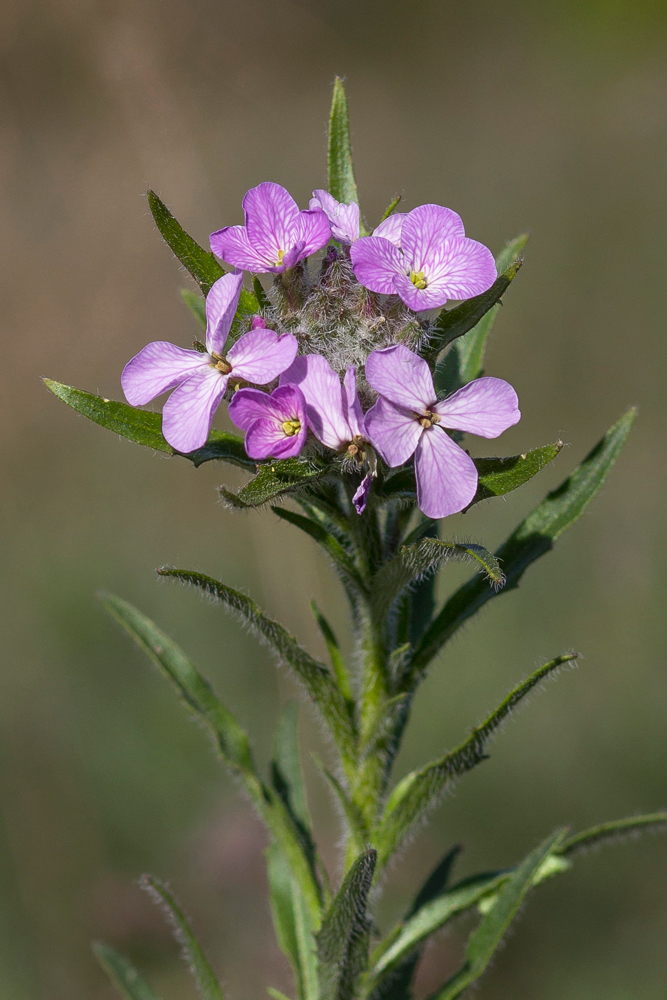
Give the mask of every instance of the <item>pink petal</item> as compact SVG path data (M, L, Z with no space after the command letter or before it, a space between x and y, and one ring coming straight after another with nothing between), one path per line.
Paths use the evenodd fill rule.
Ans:
M423 311L444 305L448 298L448 292L437 283L419 290L409 277L403 274L397 274L394 279L394 287L396 292L407 306L415 312Z
M273 182L264 182L248 191L243 200L243 205L249 242L259 254L277 264L280 250L285 252L294 246L299 210L295 201L285 188Z
M423 431L422 426L410 411L395 406L381 396L367 412L365 418L365 428L366 434L372 444L390 467L397 467L406 462L416 449Z
M401 236L401 247L410 266L415 271L427 270L431 258L443 242L454 237L465 237L464 227L459 215L450 209L433 204L425 204L408 213L403 224Z
M504 380L492 377L483 377L469 383L449 397L439 403L433 408L441 417L445 427L475 434L487 438L494 438L502 434L505 430L519 422L521 415L518 405L518 397L512 386Z
M304 245L299 253L299 260L303 259L325 246L331 238L331 227L326 214L320 209L300 211L297 222L297 240Z
M280 381L281 385L291 384L298 385L306 401L306 410L309 426L317 438L327 447L336 450L348 444L354 435L347 421L347 408L340 379L322 355L305 355L295 359L292 365L282 375Z
M167 342L152 342L147 345L133 358L126 364L121 377L121 383L126 398L131 405L138 406L143 405L165 392L175 387L199 368L209 370L209 357L196 351L183 349Z
M269 329L258 327L243 335L228 352L227 359L232 366L234 375L257 384L268 384L292 364L298 349L298 342L292 334L285 334L281 336Z
M246 430L257 420L266 418L268 414L280 419L280 411L271 401L270 395L258 389L248 388L243 388L235 392L229 405L229 415L235 425L241 429Z
M206 312L207 324L206 345L208 351L220 354L225 342L235 316L242 287L243 275L242 271L235 271L224 275L216 281L210 289L206 299Z
M380 237L371 236L362 238L353 243L350 250L354 273L360 283L371 290L383 294L394 294L394 289L393 279L396 274L405 274L405 268L402 255L395 245L388 240Z
M435 403L436 395L430 370L427 363L403 345L396 345L371 353L366 361L365 370L367 380L377 392L398 406L403 407L409 411L420 413Z
M331 225L331 235L342 243L352 243L359 238L360 218L359 206L355 203L345 204L339 202L325 190L319 189L314 191L309 204L310 209L320 208L324 211Z
M381 237L390 241L397 247L401 248L401 234L404 221L407 217L407 213L394 213L378 225L373 232L373 237Z
M213 253L221 259L236 267L256 273L266 273L275 261L276 257L269 258L259 253L249 242L246 226L229 226L210 235L210 243Z
M497 278L497 269L491 251L479 242L465 238L455 238L444 243L424 267L424 271L428 290L440 290L450 298L463 300L481 294L490 288Z
M187 454L204 445L208 437L213 416L227 387L228 377L207 365L178 386L163 406L162 425L162 432L167 441L175 450Z
M423 433L415 457L415 468L417 487L417 504L425 515L435 519L444 517L462 510L471 502L477 490L478 474L472 459L440 428L436 425Z
M359 399L357 389L356 368L353 366L348 366L344 379L344 397L347 404L347 419L352 436L364 436L364 416Z
M291 457L299 453L305 442L307 431L307 423L305 409L305 401L300 391L295 385L281 386L270 395L254 389L241 389L234 396L229 408L230 416L236 425L247 431L245 445L248 456L259 459L270 457ZM282 426L283 421L298 419L302 425L297 435L286 435Z
M355 508L356 512L360 515L364 512L372 483L372 477L371 473L367 473L352 497L352 502Z
M313 195L309 203L309 209L321 209L326 213L330 221L335 217L341 203L336 200L329 192L324 189L317 189L313 191Z

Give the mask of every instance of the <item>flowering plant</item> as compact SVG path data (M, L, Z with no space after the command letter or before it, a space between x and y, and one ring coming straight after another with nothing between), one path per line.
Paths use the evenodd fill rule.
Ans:
M266 181L244 197L245 223L213 232L210 253L189 237L153 191L147 197L159 231L204 294L182 293L206 334L189 349L163 342L149 343L127 364L121 379L128 406L46 379L48 389L91 420L147 447L188 458L196 467L215 458L236 465L252 476L240 490L220 489L225 504L242 510L270 504L275 514L308 534L328 555L347 595L356 644L354 663L346 663L325 615L312 606L331 661L322 664L246 595L196 571L163 567L159 574L195 586L234 612L294 672L330 735L334 764L322 768L344 818L345 840L339 883L333 885L317 851L300 767L294 706L288 706L280 722L269 780L255 766L248 736L180 648L156 625L118 596L102 595L105 606L159 666L187 707L208 730L223 762L239 778L269 831L268 876L276 936L293 969L297 1000L410 1000L415 970L428 938L464 912L480 913L458 972L434 994L433 1000L454 1000L481 976L528 893L543 880L566 870L577 851L616 835L667 822L664 812L609 822L580 833L557 829L515 866L451 882L458 846L448 852L418 892L403 920L381 936L372 916L390 862L451 786L486 757L488 742L510 712L536 686L578 655L562 653L530 674L461 744L392 785L392 770L417 689L433 661L456 631L489 601L518 586L526 570L578 519L599 490L628 436L635 411L625 413L575 470L526 517L494 555L480 543L440 537L440 519L519 488L559 455L560 441L510 457L472 458L463 446L466 433L494 439L520 420L517 394L507 382L483 373L485 346L502 298L521 267L527 236L517 237L494 259L487 247L466 236L461 218L449 208L426 204L400 215L396 198L371 233L361 218L352 164L347 105L342 83L336 80L330 117L327 190L315 190L308 209L302 211L283 187ZM163 883L146 877L145 887L168 908L205 1000L221 1000L221 987L177 903ZM155 1000L155 994L125 957L98 943L97 955L126 999ZM437 572L452 559L469 561L479 572L436 608L435 585ZM215 411L224 399L240 435L211 428ZM168 391L162 414L137 409ZM244 285L244 271L252 274L252 291ZM272 275L268 290L257 275Z

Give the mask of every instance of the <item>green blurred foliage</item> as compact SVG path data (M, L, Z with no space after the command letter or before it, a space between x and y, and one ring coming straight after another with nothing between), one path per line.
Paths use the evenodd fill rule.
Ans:
M199 241L221 225L241 221L240 200L247 187L269 178L287 185L302 204L326 176L326 120L334 74L346 75L361 207L372 224L399 190L406 209L430 200L458 209L470 233L496 250L519 231L532 230L528 256L494 327L487 367L517 386L525 419L494 445L475 441L475 454L513 454L561 437L571 445L538 478L508 498L478 505L448 525L448 533L493 547L632 402L642 410L628 447L595 505L514 593L496 602L451 646L421 691L398 773L450 748L539 660L576 647L585 657L505 727L485 765L467 778L390 874L383 925L407 905L417 882L452 842L466 843L459 874L515 862L562 821L580 828L603 819L665 806L665 665L664 260L667 253L667 7L657 0L598 0L492 3L271 0L6 0L0 11L0 176L3 193L0 283L4 335L0 433L3 512L3 666L0 683L0 991L17 1000L104 1000L113 996L89 952L89 939L102 937L133 956L166 1000L195 995L162 917L134 883L143 870L171 880L232 997L261 996L267 983L289 990L288 972L271 938L259 823L213 759L207 743L142 656L99 610L93 592L106 587L139 605L184 646L254 737L259 760L266 761L280 704L294 694L288 681L222 611L152 575L164 563L191 566L248 591L317 653L323 649L307 603L313 597L343 632L343 602L323 557L272 514L234 514L216 504L215 485L241 486L243 473L153 455L76 417L42 388L40 374L119 399L121 365L151 338L190 344L199 327L177 298L186 279L155 232L142 192L151 185ZM481 989L488 1000L652 1000L664 996L667 844L649 837L577 860L574 871L541 887ZM452 932L427 949L418 985L425 995L456 967L463 939ZM323 784L306 760L313 810L325 857L335 871L336 819ZM301 712L304 741L326 754L311 713ZM443 595L468 574L454 565L444 574Z

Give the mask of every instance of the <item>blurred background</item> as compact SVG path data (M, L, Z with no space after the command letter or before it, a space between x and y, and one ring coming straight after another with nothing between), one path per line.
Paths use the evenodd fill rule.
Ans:
M89 940L101 937L132 956L166 1000L196 996L162 916L135 884L144 870L171 881L234 1000L264 996L267 984L290 992L290 976L272 938L263 869L264 832L197 729L141 653L106 619L93 594L105 587L136 603L183 644L251 734L264 767L280 705L296 695L290 681L223 611L155 578L153 568L166 562L205 571L249 592L316 652L321 651L307 605L313 595L344 632L344 610L338 585L315 548L270 514L234 515L217 504L215 486L243 482L235 470L156 456L83 420L42 388L40 374L118 399L123 363L152 338L188 345L197 331L177 292L190 283L156 233L143 193L150 184L200 243L216 228L240 222L244 190L266 178L283 183L304 206L313 188L325 185L326 121L333 77L346 75L362 211L374 224L395 192L403 193L405 210L430 200L460 211L470 235L495 249L527 227L533 233L525 266L505 301L491 344L487 370L517 386L525 418L496 445L506 455L562 438L570 445L536 482L450 521L444 530L493 546L573 467L629 403L641 406L636 429L603 492L582 520L528 573L520 590L498 600L446 650L420 693L399 774L450 747L526 673L557 653L576 647L585 657L507 725L486 764L463 782L394 868L379 920L386 928L406 907L416 884L455 841L466 844L458 875L514 863L558 823L587 824L667 805L665 497L665 261L667 257L667 7L662 0L556 0L552 2L295 0L5 0L0 9L0 123L2 362L0 394L3 516L0 740L0 993L13 1000L111 1000L113 994L90 954ZM480 990L484 1000L650 1000L663 996L667 972L667 840L649 836L578 859L575 870L539 888ZM311 800L325 857L336 872L338 823L309 755L322 739L308 707L300 719ZM418 995L427 997L458 964L465 923L430 945L420 973ZM457 567L444 575L443 596L467 575Z

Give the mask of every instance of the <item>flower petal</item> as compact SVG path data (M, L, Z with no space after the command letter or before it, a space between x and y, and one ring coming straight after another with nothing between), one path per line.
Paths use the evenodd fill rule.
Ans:
M487 438L495 438L520 421L521 415L518 405L518 397L512 386L504 380L492 377L483 377L469 383L449 397L441 401L433 409L441 416L444 427L471 433Z
M367 412L365 418L365 432L371 443L390 467L401 466L413 453L418 445L423 429L411 412L396 406L381 396Z
M366 361L365 370L366 377L371 386L380 394L398 406L403 407L409 411L419 413L433 405L436 399L432 376L427 363L403 345L395 345L371 353Z
M358 515L361 515L365 509L373 478L369 471L364 477L352 498L352 502Z
M360 222L360 213L358 204L354 203L346 204L338 202L333 196L323 189L315 190L309 204L310 210L319 208L324 211L331 225L331 233L334 238L344 243L353 243L359 238Z
M417 504L425 515L435 519L444 517L462 510L471 502L477 490L478 473L472 460L443 430L436 425L422 434L415 458L415 468L417 487Z
M394 290L408 307L416 312L422 311L443 306L449 297L448 291L436 282L423 289L419 289L406 274L397 274L394 278Z
M465 230L460 216L450 209L434 204L427 204L418 207L408 213L403 224L401 235L401 247L411 268L415 271L427 270L432 256L436 252L443 242L454 237L465 237Z
M256 384L267 384L289 367L296 355L298 348L298 342L292 334L284 334L280 336L274 331L258 326L242 336L227 353L227 359L231 365L234 375Z
M331 237L331 227L326 214L321 209L309 210L299 212L296 229L298 242L303 244L297 260L303 259L325 246Z
M490 288L497 278L497 269L491 251L479 242L465 238L454 238L443 243L437 252L433 254L424 269L428 290L441 290L448 298L465 299L481 294Z
M407 217L407 213L394 213L388 217L376 227L373 233L373 237L381 237L390 241L397 247L401 248L401 234L404 221Z
M359 399L357 390L356 367L348 366L344 379L344 397L347 404L347 420L352 436L364 436L364 416Z
M162 416L162 432L167 441L175 450L187 454L204 445L208 437L213 416L227 387L228 377L208 366L196 372L178 386L165 403Z
M401 253L393 243L386 239L379 237L372 236L362 238L353 243L350 250L354 273L360 283L371 290L383 294L393 294L395 290L393 281L395 274L404 274L406 270Z
M144 405L156 397L178 385L199 368L209 369L209 357L193 350L187 350L167 342L151 342L126 364L121 377L121 382L124 394L129 403L134 406Z
M280 251L286 252L294 245L299 211L297 204L287 190L280 185L272 182L264 182L248 191L242 200L249 242L256 251L275 265L278 261Z
M270 395L254 389L241 389L234 396L229 408L230 416L237 426L247 431L245 445L248 456L259 459L270 457L291 457L299 453L305 442L307 431L307 424L304 397L295 385L287 385L278 388ZM297 420L302 424L296 435L287 435L282 427L283 422Z
M220 354L225 342L235 316L241 291L243 279L243 271L235 271L224 275L215 282L210 289L205 302L207 324L206 345L208 351Z
M256 273L266 273L275 261L275 257L270 258L257 252L249 241L246 226L228 226L210 235L210 243L213 253L221 259L236 267Z
M281 376L280 385L298 385L305 399L308 423L315 436L327 447L336 450L348 444L354 435L347 421L347 407L343 388L340 379L323 356L314 354L297 357L289 368Z

